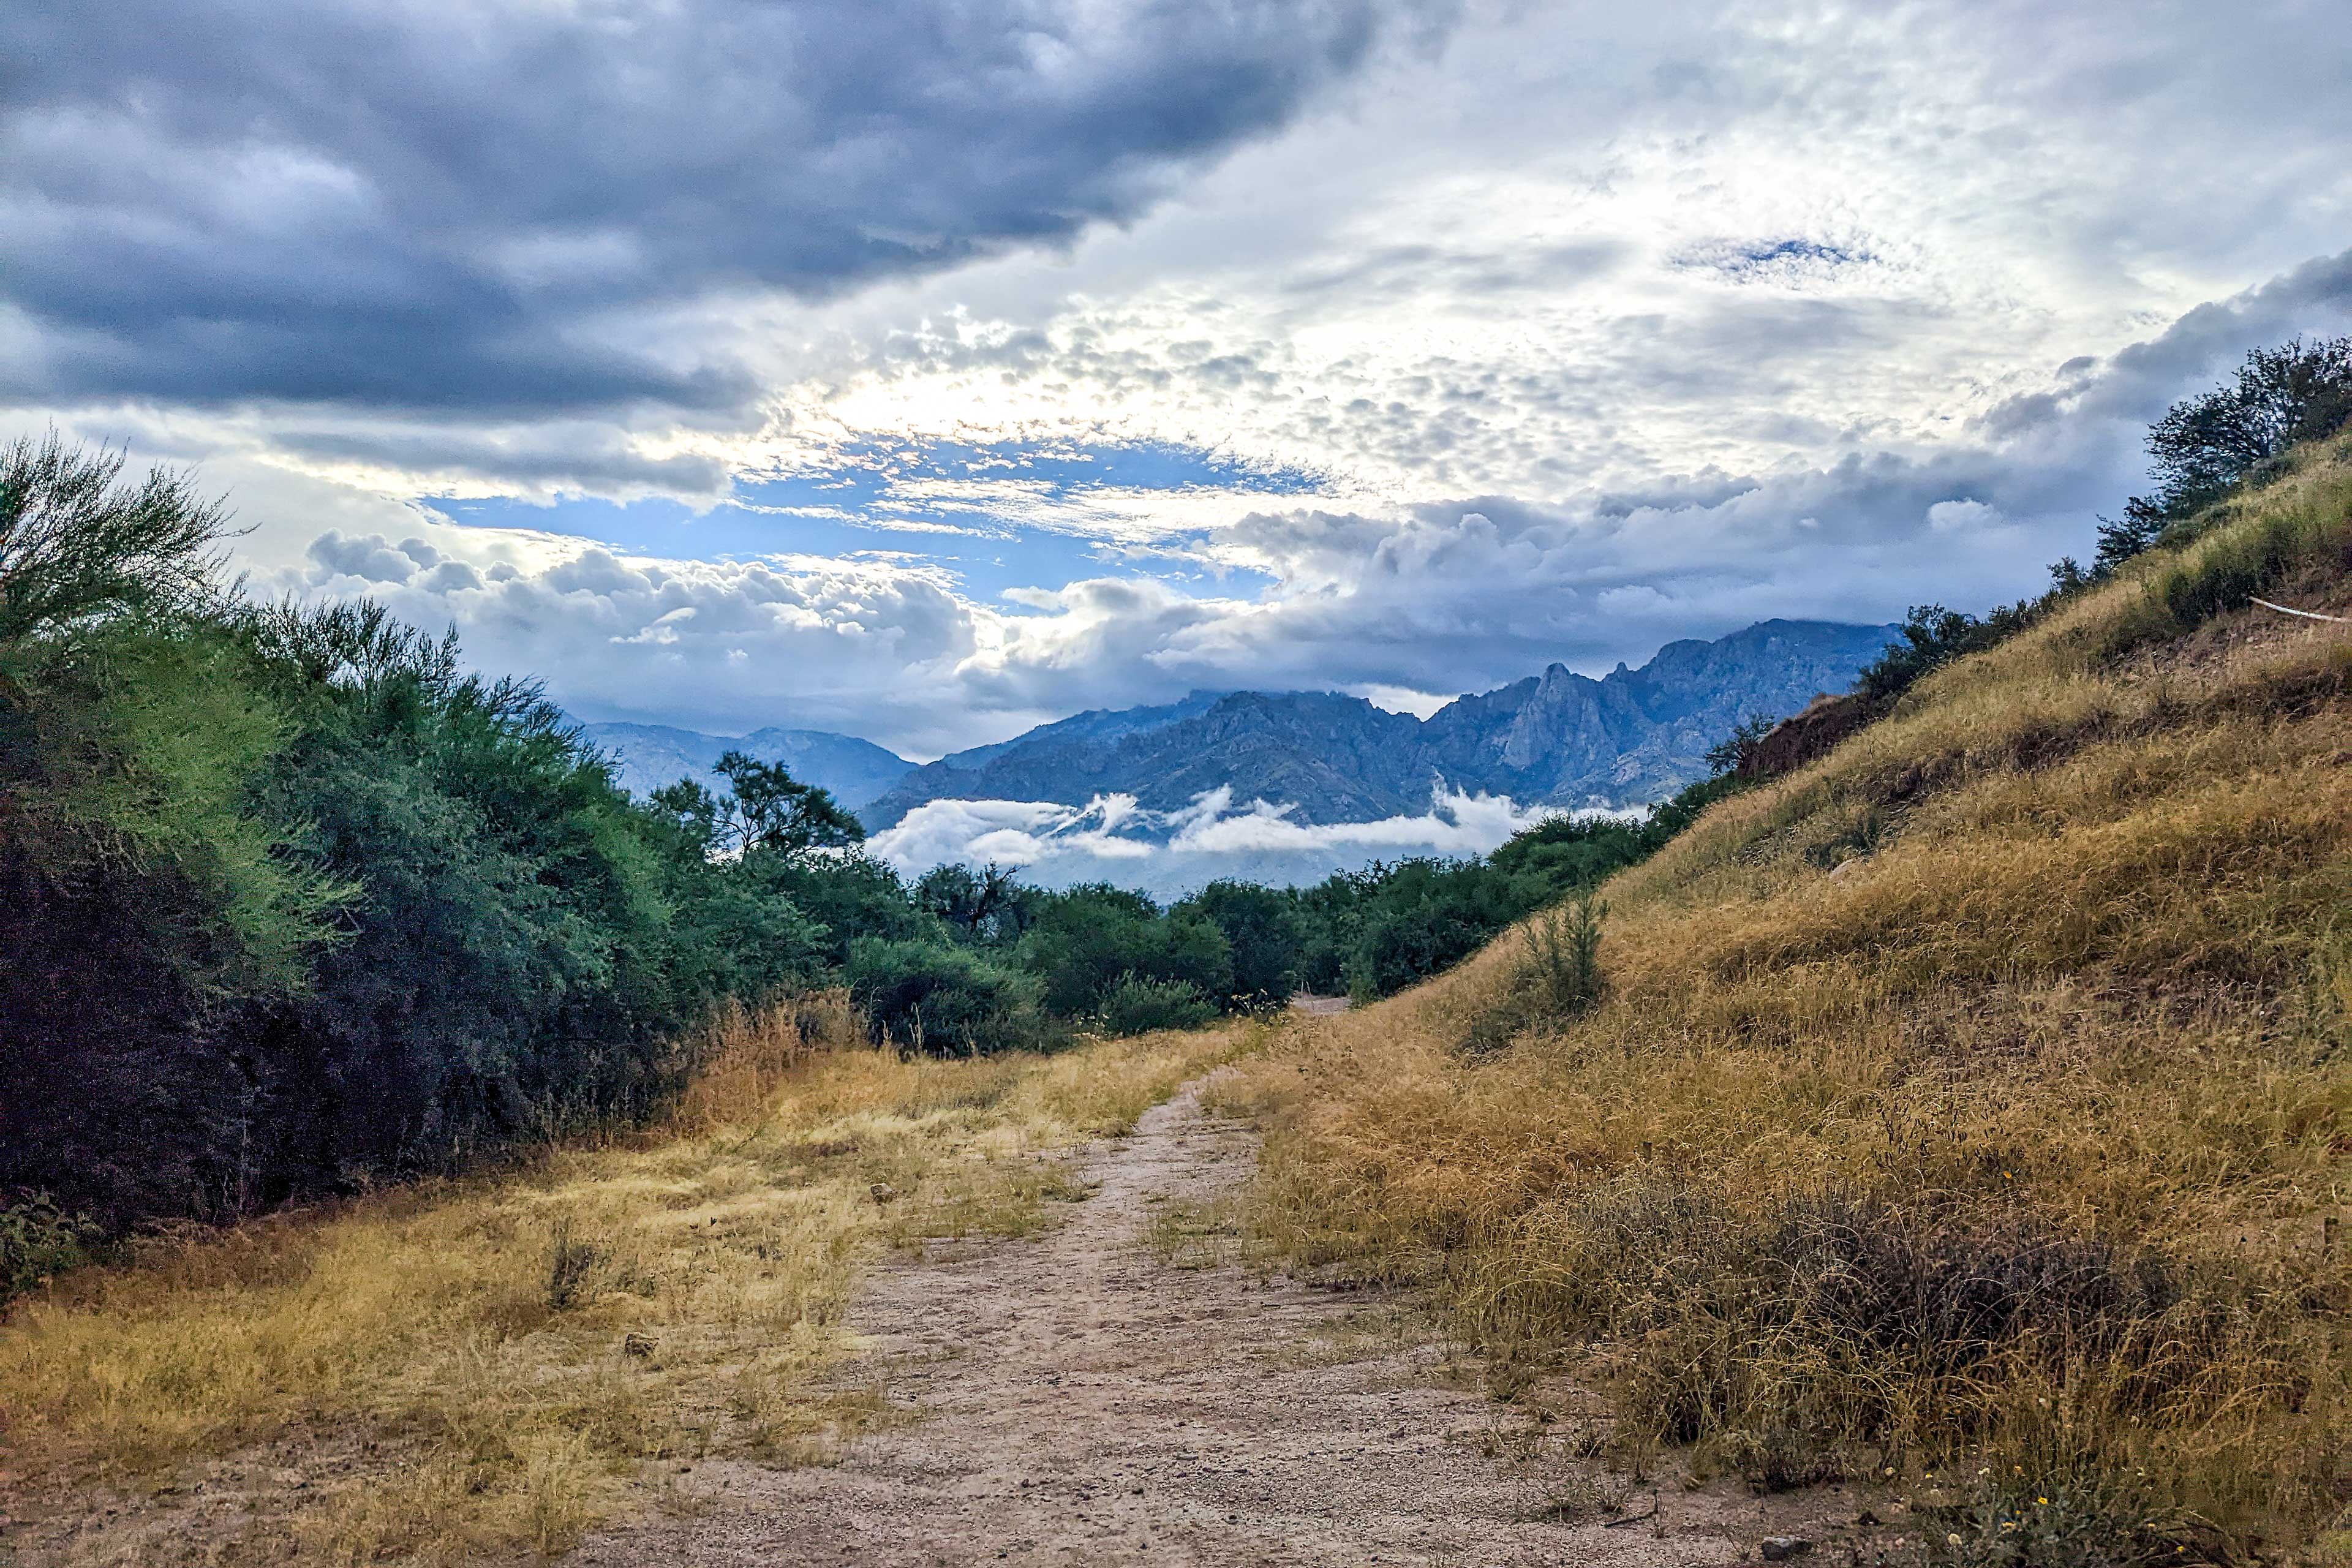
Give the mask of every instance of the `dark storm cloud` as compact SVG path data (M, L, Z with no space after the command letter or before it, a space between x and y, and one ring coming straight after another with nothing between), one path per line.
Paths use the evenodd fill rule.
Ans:
M712 408L751 395L742 371L663 345L659 311L734 289L782 288L811 296L877 276L936 268L1013 244L1065 241L1088 223L1138 213L1181 165L1282 124L1320 87L1360 65L1387 29L1439 26L1446 0L1147 0L1114 8L1066 0L782 0L551 6L138 0L92 8L39 0L0 11L5 104L0 132L0 279L33 331L0 370L0 393L20 399L124 393L203 402L265 398L520 411L648 401Z
M2174 401L2233 366L2251 349L2277 343L2295 335L2339 333L2352 328L2352 250L2317 258L2232 298L2200 304L2177 319L2158 337L2122 349L2104 363L2084 355L2059 366L2057 386L2000 402L1971 423L1971 432L1980 437L1997 441L2025 437L2063 417L2145 426Z

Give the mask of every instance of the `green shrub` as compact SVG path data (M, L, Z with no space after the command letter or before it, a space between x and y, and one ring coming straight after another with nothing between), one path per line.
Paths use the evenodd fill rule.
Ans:
M2243 482L2262 483L2284 471L2280 458L2295 446L2326 438L2352 422L2352 337L2305 342L2298 337L2274 348L2252 350L2229 384L2175 404L2151 428L2146 442L2157 486L2149 496L2129 498L2123 520L2102 520L2095 567L2105 574L2169 538L2175 528L2221 501Z
M314 608L250 601L213 576L220 514L168 475L123 485L117 463L18 443L0 463L0 1189L39 1190L114 1228L167 1215L230 1218L290 1199L573 1125L640 1116L675 1090L683 1059L673 1043L728 997L751 1002L816 977L818 930L775 885L775 847L725 860L677 814L634 805L530 683L467 676L453 639L425 637L365 601Z
M86 1216L66 1213L45 1193L37 1193L0 1209L0 1305L40 1287L48 1279L90 1260L89 1248L99 1230Z
M1058 1042L1059 1036L1039 1008L1041 987L1037 979L940 937L904 940L862 939L851 944L848 977L853 1000L866 1016L876 1038L907 1050L940 1055L981 1055L1015 1049L1039 1049Z
M1601 925L1609 907L1590 888L1533 918L1528 927L1528 950L1521 970L1522 983L1539 1006L1557 1016L1570 1016L1591 1005L1603 994L1604 980L1599 962Z
M1346 975L1349 993L1365 999L1391 994L1455 964L1525 913L1520 892L1509 879L1476 863L1414 858L1390 868L1374 868L1375 879L1358 913L1359 936L1347 962Z
M2019 1467L1982 1467L1982 1474L1956 1499L1933 1503L1920 1510L1919 1568L2156 1568L2159 1564L2237 1564L2246 1560L2221 1533L2176 1508L2164 1506L2119 1476L2094 1473L2074 1476L2024 1475Z
M1113 1036L1128 1036L1162 1029L1200 1028L1215 1020L1219 1008L1195 986L1184 981L1157 979L1129 973L1106 989L1097 1016L1104 1033Z
M1231 997L1242 1008L1279 1005L1298 984L1304 929L1296 896L1289 890L1230 880L1213 881L1171 910L1172 916L1196 915L1211 922L1224 938L1231 956Z
M1019 962L1044 983L1044 1005L1058 1016L1076 1017L1096 1012L1105 993L1127 975L1187 983L1204 996L1222 997L1233 992L1233 949L1220 928L1197 907L1181 907L1165 913L1146 895L1104 884L1088 884L1035 896L1029 927L1017 946Z

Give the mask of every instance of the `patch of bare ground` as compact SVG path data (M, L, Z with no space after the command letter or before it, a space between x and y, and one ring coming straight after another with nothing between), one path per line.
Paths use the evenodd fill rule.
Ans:
M1540 1426L1478 1392L1480 1380L1402 1296L1333 1291L1246 1267L1229 1218L1257 1152L1249 1129L1204 1111L1196 1087L1147 1114L1132 1137L1086 1152L1093 1196L1051 1234L1016 1241L934 1242L877 1272L850 1310L866 1348L837 1374L841 1390L872 1392L902 1416L851 1441L834 1464L782 1470L734 1460L673 1467L680 1511L593 1537L572 1561L582 1568L717 1568L848 1563L890 1568L957 1563L1705 1564L1751 1559L1764 1537L1801 1534L1820 1543L1812 1561L1837 1561L1859 1504L1838 1489L1760 1499L1734 1485L1686 1486L1668 1476L1636 1481L1582 1456L1574 1421Z

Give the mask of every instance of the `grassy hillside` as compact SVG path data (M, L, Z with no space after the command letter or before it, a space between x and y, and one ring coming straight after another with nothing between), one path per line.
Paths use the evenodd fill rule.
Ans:
M1930 1558L1984 1564L2222 1560L2252 1549L2324 1555L2351 1475L2344 1321L2352 1272L2337 1236L2352 1161L2352 628L2278 616L2248 595L2352 614L2352 440L2302 449L2276 479L2202 516L2189 544L2152 552L2002 645L1937 671L1825 759L1715 808L1689 833L1605 888L1604 995L1573 1011L1544 1005L1524 934L1509 935L1445 978L1287 1041L1252 1070L1272 1129L1258 1221L1297 1258L1360 1274L1428 1280L1518 1391L1568 1371L1611 1392L1610 1440L1636 1459L1666 1444L1769 1488L1864 1472L1902 1488Z

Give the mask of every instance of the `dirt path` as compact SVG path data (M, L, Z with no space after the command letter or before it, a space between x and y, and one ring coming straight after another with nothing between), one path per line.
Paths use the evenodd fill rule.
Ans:
M851 1320L872 1347L842 1375L848 1386L876 1386L915 1418L859 1440L838 1466L780 1471L731 1463L700 1465L679 1481L711 1500L708 1511L651 1521L592 1541L571 1561L580 1568L765 1568L782 1564L1132 1563L1177 1564L1700 1564L1751 1559L1761 1537L1808 1529L1843 1499L1755 1500L1726 1487L1618 1496L1595 1467L1510 1437L1518 1418L1445 1373L1444 1352L1394 1331L1407 1318L1396 1302L1331 1293L1230 1265L1189 1267L1183 1247L1214 1247L1197 1222L1245 1180L1255 1147L1245 1129L1208 1117L1190 1091L1147 1114L1134 1137L1092 1150L1087 1174L1101 1187L1065 1227L1041 1239L948 1247L878 1271ZM1656 1517L1609 1529L1605 1518L1651 1510Z

